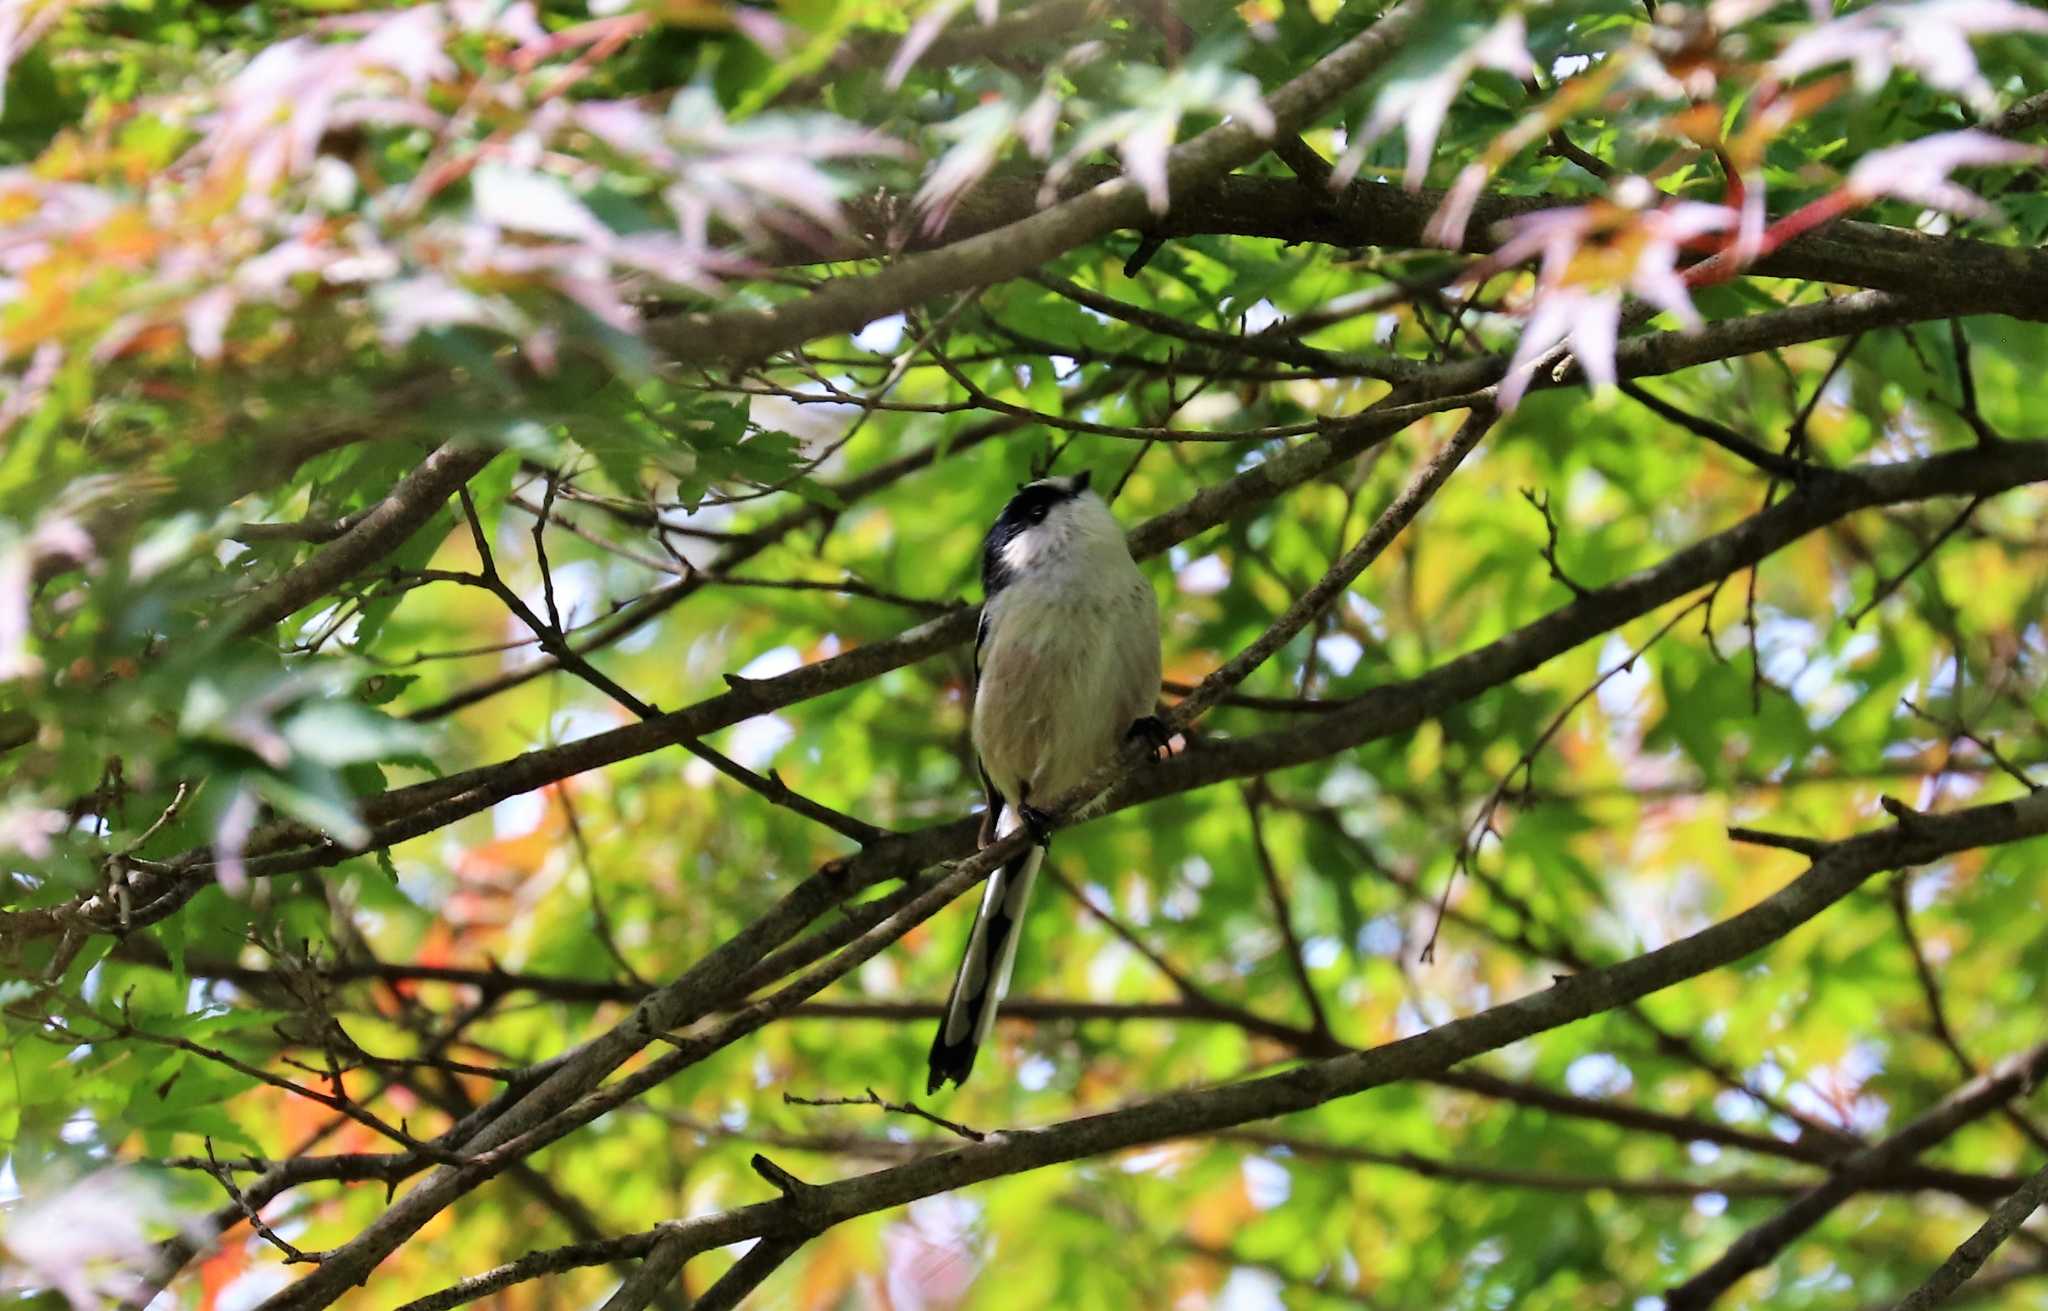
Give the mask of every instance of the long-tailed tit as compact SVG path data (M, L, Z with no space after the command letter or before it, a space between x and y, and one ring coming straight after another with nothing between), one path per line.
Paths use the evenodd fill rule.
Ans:
M985 597L977 636L972 736L988 801L982 829L983 845L1025 826L1038 841L990 875L930 1056L928 1091L965 1081L990 1027L1016 958L1020 926L1048 838L1043 815L1034 808L1079 785L1133 734L1163 745L1163 726L1152 714L1161 686L1159 620L1155 593L1130 556L1123 531L1083 474L1028 483L1006 505L985 539L982 568Z

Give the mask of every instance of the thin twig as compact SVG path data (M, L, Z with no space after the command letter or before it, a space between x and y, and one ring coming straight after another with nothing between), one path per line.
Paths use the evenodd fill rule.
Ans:
M204 1137L207 1164L203 1167L222 1187L256 1233L280 1252L287 1263L318 1264L325 1255L319 1252L308 1253L277 1234L262 1218L258 1211L234 1180L231 1168L219 1162L215 1154L212 1136Z
M1201 986L1171 961L1128 927L1115 915L1100 907L1080 888L1049 862L1042 867L1042 872L1123 943L1145 959L1170 982L1186 1001L1194 1005L1220 1012L1232 1009Z
M2048 1067L2048 1043L2010 1057L1992 1070L1965 1083L1881 1141L1851 1153L1837 1162L1827 1179L1766 1220L1745 1231L1719 1258L1664 1294L1667 1311L1700 1311L1753 1270L1760 1269L1857 1191L1874 1172L1905 1163L1970 1122L2001 1107L2030 1088Z
M1290 905L1266 840L1262 816L1262 790L1259 784L1245 787L1243 794L1250 825L1250 837L1290 968L1310 1013L1313 1032L1326 1035L1331 1032L1327 1014L1309 973L1303 946L1292 925Z
M994 396L972 381L950 358L935 348L930 354L939 367L966 392L975 407L1064 431L1148 442L1203 443L1233 443L1256 442L1323 432L1334 422L1326 418L1241 430L1185 430L1162 426L1116 425L1068 418L1008 402Z
M2031 792L2039 790L2042 785L2035 783L2023 769L2004 756L1994 744L1958 722L1945 721L1927 711L1909 698L1902 698L1901 705L1916 716L1939 727L1952 738L1969 742L1985 753L1993 765Z
M1826 842L1794 835L1782 834L1741 826L1730 826L1726 833L1732 842L1787 850L1811 859L1819 856L1826 848Z
M1559 529L1551 508L1551 499L1547 490L1539 495L1533 488L1523 488L1520 495L1541 514L1545 525L1546 541L1539 554L1548 567L1551 577L1569 590L1575 597L1583 598L1589 595L1589 590L1572 579L1564 570L1558 558Z
M1550 132L1547 144L1538 153L1563 159L1574 164L1601 181L1612 181L1616 176L1616 171L1612 166L1573 143L1561 127Z
M1854 628L1874 609L1893 594L1913 574L1952 536L1963 527L1987 498L1981 495L1971 499L1961 512L1918 552L1906 566L1890 578L1879 582L1866 602L1850 614L1845 621L1849 627Z
M959 1137L978 1142L986 1139L986 1134L958 1122L947 1119L909 1102L891 1102L883 1099L871 1088L867 1088L864 1096L808 1098L785 1092L782 1099L785 1105L813 1107L872 1106L887 1113L910 1115L927 1121Z
M480 562L480 577L483 584L534 633L540 644L562 667L604 693L642 719L655 718L660 712L655 707L643 701L594 666L566 640L559 628L541 619L503 578L498 569L480 516L466 486L457 491Z
M1173 316L1118 300L1054 275L1041 272L1030 275L1032 281L1094 312L1129 323L1155 334L1176 338L1225 354L1263 358L1303 368L1339 370L1398 383L1412 377L1422 365L1392 356L1376 359L1344 357L1281 338L1269 338L1248 334L1236 334L1198 327Z
M481 583L499 597L535 634L543 649L564 669L598 688L645 721L660 718L660 711L634 695L597 669L565 640L562 634L542 621L501 577L489 550L483 526L465 487L459 494L482 565ZM885 831L826 807L792 790L772 772L765 777L737 763L696 736L680 738L677 744L709 763L718 771L781 806L819 823L862 845L869 845ZM736 687L740 681L730 676Z
M1962 1045L1949 1020L1941 987L1912 922L1908 877L1895 876L1890 886L1890 899L1901 934L1911 956L1929 1014L1930 1027L1938 1040L1948 1050L1964 1077L1975 1077L1982 1071ZM2040 1150L2048 1150L2048 1136L2016 1107L2009 1105L2003 1108L2004 1117Z
M1651 393L1630 379L1622 378L1615 384L1622 393L1668 421L1716 445L1775 477L1798 481L1815 473L1814 467L1800 460L1774 452L1723 424L1687 412Z
M1527 750L1502 775L1464 834L1440 895L1430 935L1417 957L1421 963L1431 963L1452 887L1459 873L1472 871L1486 834L1499 834L1494 822L1500 807L1509 796L1517 772L1523 775L1526 784L1533 782L1533 766L1538 755L1577 710L1614 676L1633 669L1636 662L1691 613L1705 606L1713 597L1710 590L1678 610L1641 644L1618 662L1602 671L1550 720Z
M554 789L554 795L563 812L587 884L594 931L601 945L626 979L636 987L645 989L650 986L625 955L619 946L602 898L595 864L592 860L577 808L572 800L569 788L565 785Z

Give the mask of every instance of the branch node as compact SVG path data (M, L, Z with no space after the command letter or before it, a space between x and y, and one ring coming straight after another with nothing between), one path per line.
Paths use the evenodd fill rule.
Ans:
M794 1203L804 1198L813 1190L814 1186L800 1179L762 1154L756 1153L750 1163L755 1172Z
M1572 592L1575 598L1582 600L1591 595L1591 591L1571 578L1563 569L1558 558L1559 528L1551 509L1551 499L1548 491L1540 493L1531 488L1523 488L1520 495L1544 518L1546 541L1539 554L1548 567L1551 577Z
M756 1153L750 1163L755 1172L777 1189L789 1209L787 1231L801 1238L820 1234L834 1222L825 1209L822 1189L800 1179L762 1154Z
M1826 852L1828 844L1814 839L1738 826L1731 826L1727 831L1730 839L1739 843L1784 849L1815 860Z
M847 1096L807 1098L784 1091L783 1098L784 1105L812 1107L871 1106L888 1113L908 1115L923 1119L957 1136L976 1142L984 1141L988 1135L964 1124L941 1117L911 1102L895 1103L884 1099L869 1086L860 1097Z
M1927 816L1888 794L1879 797L1879 804L1897 823L1900 829L1911 835L1924 831L1923 821Z

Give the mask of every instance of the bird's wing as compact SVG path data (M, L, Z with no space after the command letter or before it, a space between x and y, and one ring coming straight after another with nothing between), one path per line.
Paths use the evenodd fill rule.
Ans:
M984 647L990 631L991 623L988 607L985 603L978 617L976 641L973 662L973 690L978 694Z
M983 846L994 840L995 829L1002 803L1000 795L977 753L976 764L984 789L985 808L980 837ZM973 667L973 696L978 699L983 649L990 630L990 617L988 608L985 603L978 621Z

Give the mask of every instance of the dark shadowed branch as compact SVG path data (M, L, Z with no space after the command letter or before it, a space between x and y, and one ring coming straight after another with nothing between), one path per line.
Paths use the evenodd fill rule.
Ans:
M1614 1007L1742 958L1791 932L1884 870L1929 862L1953 851L2048 834L2048 797L2030 797L1918 819L1827 845L1805 873L1756 905L1679 941L1603 970L1560 979L1555 986L1384 1046L1306 1062L1288 1072L1226 1085L1160 1095L1114 1110L1034 1130L1012 1130L994 1138L842 1181L806 1186L801 1195L660 1226L653 1241L678 1238L686 1255L752 1237L801 1232L981 1181L1130 1147L1218 1131L1306 1109L1394 1081L1440 1075L1459 1063L1531 1035ZM2048 1064L2048 1046L2011 1060L1952 1095L1892 1138L1845 1161L1818 1187L1744 1250L1776 1250L1853 1189L1860 1174L1910 1157L1962 1124L2012 1097ZM332 1256L313 1279L336 1265Z

